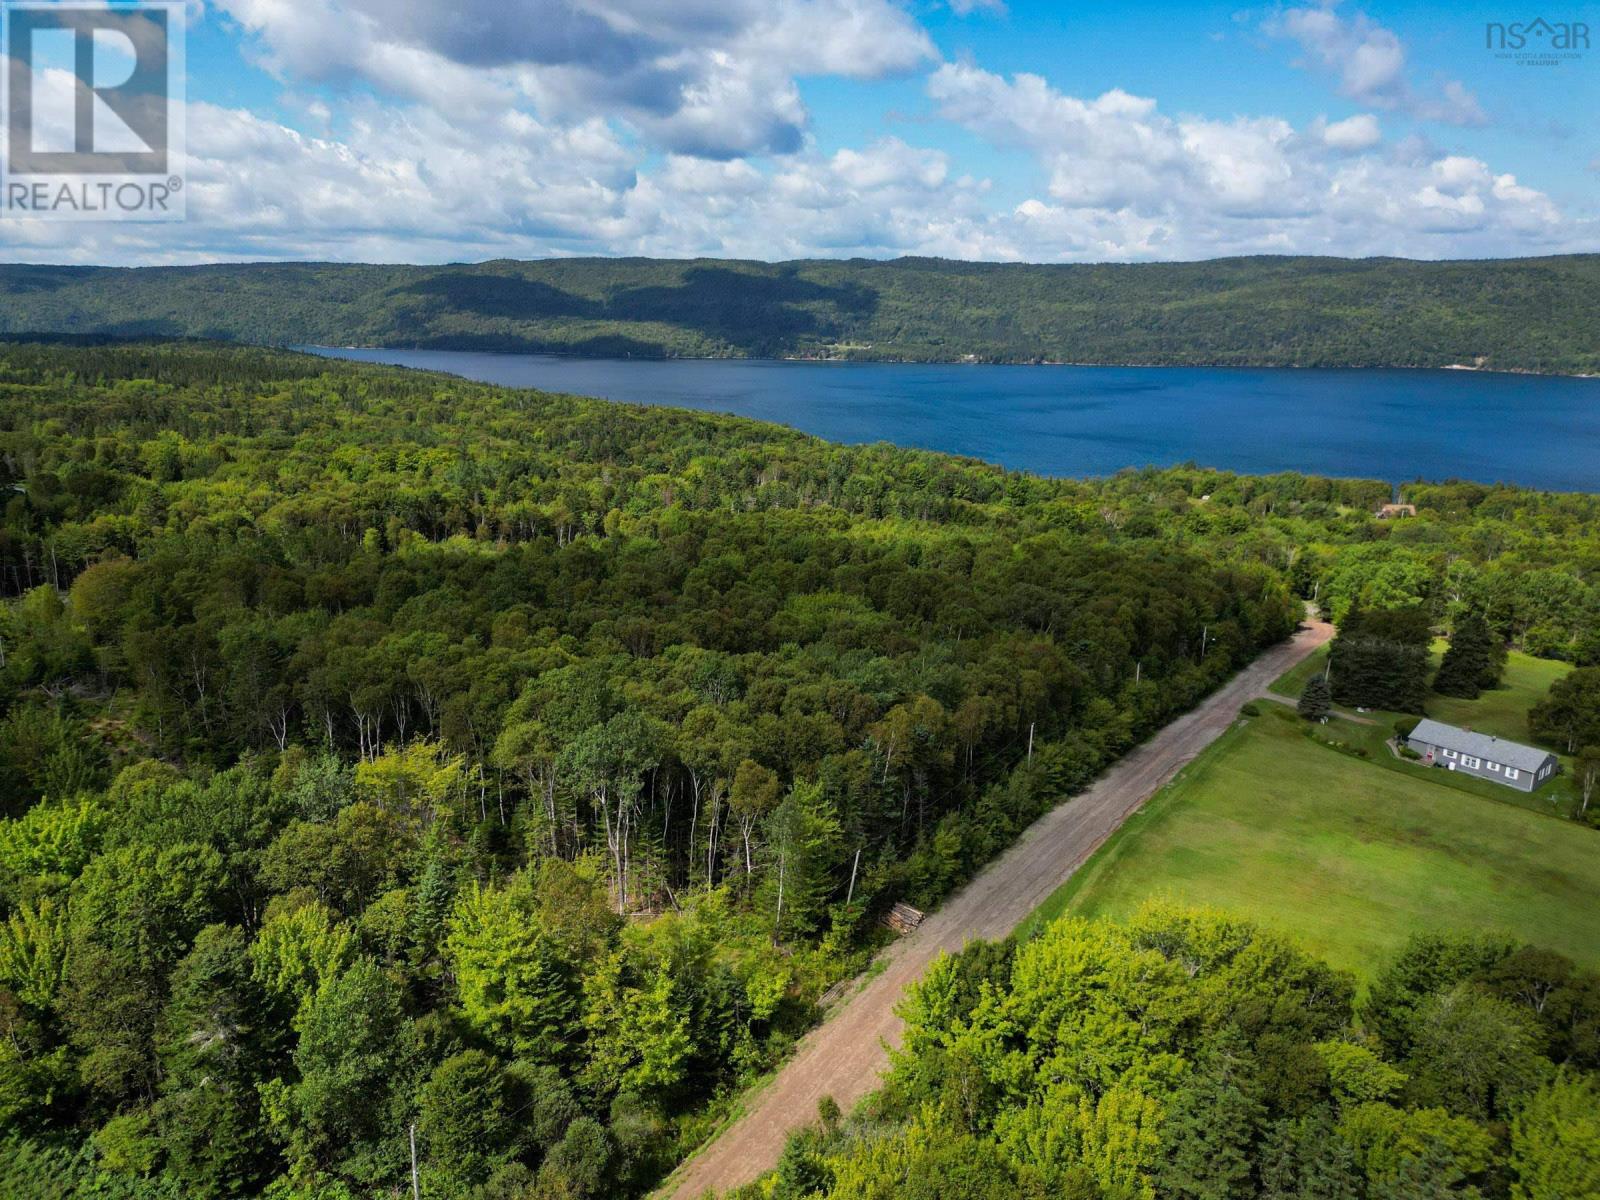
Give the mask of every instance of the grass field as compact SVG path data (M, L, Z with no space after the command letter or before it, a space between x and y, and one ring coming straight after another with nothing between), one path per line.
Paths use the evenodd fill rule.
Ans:
M1571 664L1533 657L1514 651L1509 655L1501 687L1482 693L1477 700L1463 700L1433 695L1428 699L1428 715L1451 724L1470 726L1474 729L1529 744L1535 741L1527 723L1527 712L1534 704L1544 699L1551 685L1573 669Z
M1533 657L1514 651L1509 654L1501 685L1471 701L1428 694L1426 715L1448 723L1531 744L1540 744L1533 736L1527 721L1528 710L1546 695L1551 684L1572 669L1571 664ZM1524 795L1492 783L1457 774L1432 776L1434 781L1474 794L1544 813L1566 814L1577 802L1570 776L1560 776L1534 794ZM1375 710L1359 715L1373 725L1367 729L1335 724L1320 733L1327 740L1365 748L1373 761L1394 770L1415 773L1423 768L1394 759L1382 744L1393 733L1396 719L1409 714ZM1325 667L1329 649L1323 647L1269 685L1270 693L1296 701L1310 678ZM1448 643L1441 638L1432 647L1435 669ZM1337 705L1336 712L1355 719L1358 714ZM1570 756L1561 755L1564 767L1571 769Z
M1594 897L1600 893L1600 832L1444 784L1422 768L1390 769L1307 738L1292 710L1264 704L1262 714L1229 731L1154 798L1024 925L1023 933L1069 910L1082 915L1126 916L1152 896L1224 908L1288 933L1328 961L1368 978L1417 930L1499 930L1560 951L1590 965L1600 965L1600 922L1594 919ZM1323 728L1330 736L1357 728L1341 721Z
M1312 677L1325 669L1329 653L1329 645L1323 645L1272 683L1269 687L1270 692L1292 700L1297 700Z

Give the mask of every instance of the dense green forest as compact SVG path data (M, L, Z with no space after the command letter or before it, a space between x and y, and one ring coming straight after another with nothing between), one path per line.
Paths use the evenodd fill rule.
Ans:
M458 379L219 344L0 343L0 1195L328 1198L388 1195L407 1185L413 1132L425 1196L494 1198L638 1195L663 1175L817 1015L817 999L881 943L873 918L895 900L932 905L1042 813L1292 628L1307 597L1334 612L1409 609L1442 628L1471 611L1505 643L1582 663L1600 663L1600 498L1451 483L1408 487L1418 518L1375 521L1387 484L1186 469L1056 481L940 455L877 446L844 448L756 422L483 386Z
M906 1000L907 1036L883 1091L847 1123L825 1102L818 1126L791 1140L775 1176L745 1193L766 1200L1011 1200L1016 1196L1076 1200L1463 1200L1508 1195L1521 1200L1584 1200L1600 1192L1600 978L1553 953L1495 938L1418 937L1380 974L1357 1008L1354 981L1271 935L1225 915L1153 906L1124 925L1063 918L1025 946L977 944L936 964Z
M613 356L816 356L908 360L1230 365L1435 367L1478 363L1493 368L1573 373L1600 372L1600 255L1462 262L1260 257L1173 264L1081 265L988 264L922 259L766 263L716 260L576 259L425 267L346 264L262 264L130 269L0 265L0 332L192 336L274 345L313 344L556 352Z

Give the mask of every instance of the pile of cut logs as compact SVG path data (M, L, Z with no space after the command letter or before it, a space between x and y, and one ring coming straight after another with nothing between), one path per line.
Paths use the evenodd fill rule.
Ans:
M921 924L925 917L924 913L903 902L897 902L880 917L880 923L896 933L902 935L909 934Z

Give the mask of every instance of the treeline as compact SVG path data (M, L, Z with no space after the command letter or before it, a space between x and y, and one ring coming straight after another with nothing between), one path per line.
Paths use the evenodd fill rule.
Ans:
M1600 1194L1600 978L1549 951L1491 938L1421 937L1379 974L1358 1006L1354 981L1271 934L1218 914L1152 906L1124 925L1063 918L1025 946L978 944L935 965L905 1003L906 1036L883 1091L847 1122L826 1100L817 1126L790 1141L775 1175L746 1194L777 1200L907 1200L1066 1197L1076 1200L1575 1200Z
M1455 263L1260 256L1176 264L1024 265L917 259L767 263L724 260L574 259L421 267L297 263L134 269L0 266L0 332L206 337L275 345L318 344L574 353L607 356L816 356L890 360L1357 367L1437 367L1460 363L1507 369L1567 373L1600 371L1600 257L1566 256Z
M426 1196L581 1197L642 1193L698 1141L730 1097L784 1053L828 985L860 968L876 942L872 918L894 900L933 904L1034 819L1294 626L1302 597L1369 608L1401 600L1444 622L1465 598L1491 598L1498 634L1579 658L1595 655L1600 499L1464 487L1416 488L1416 521L1375 522L1385 484L1177 469L1091 482L1041 479L947 456L825 443L758 423L495 388L437 376L212 344L0 346L0 1131L0 1194L313 1198L387 1194L408 1182L413 1127Z
M828 985L863 964L876 911L899 898L930 905L1042 812L1293 626L1298 607L1272 569L1113 530L1086 488L888 448L837 449L773 428L236 349L157 346L8 347L0 364L5 506L0 741L0 1120L9 1136L0 1191L59 1186L65 1194L317 1197L384 1193L407 1180L413 1128L426 1195L577 1197L642 1193L704 1133L709 1110L782 1054Z

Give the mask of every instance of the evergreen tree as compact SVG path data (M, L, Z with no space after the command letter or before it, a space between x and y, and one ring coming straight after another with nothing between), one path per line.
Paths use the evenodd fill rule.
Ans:
M1334 700L1341 704L1403 712L1421 712L1424 706L1430 662L1429 649L1431 634L1426 613L1421 607L1397 610L1351 610L1330 648L1331 687Z
M1332 692L1328 680L1323 674L1319 673L1311 679L1303 691L1297 706L1298 714L1307 721L1319 722L1326 721L1332 710Z
M163 1014L158 1050L166 1074L161 1115L162 1139L168 1154L170 1172L183 1183L186 1194L201 1197L229 1197L248 1193L268 1167L256 1082L265 1075L275 1039L269 1022L270 1000L253 976L244 933L233 927L213 924L200 932L191 951L175 968L171 998Z
M1441 695L1470 699L1476 698L1482 690L1497 686L1505 658L1505 650L1483 617L1475 612L1464 615L1456 624L1447 650L1433 684L1434 691Z
M1255 1194L1251 1184L1251 1150L1262 1115L1262 1106L1254 1095L1248 1051L1237 1034L1228 1034L1209 1052L1195 1077L1177 1094L1169 1108L1162 1135L1169 1148L1159 1176L1159 1193L1174 1200L1242 1200Z
M775 942L792 932L812 932L821 919L826 898L834 886L833 865L840 828L819 785L799 783L766 820L768 866L757 896L758 905L772 914L772 929Z
M1483 1194L1475 1188L1460 1186L1466 1179L1459 1165L1445 1147L1434 1145L1425 1148L1419 1153L1404 1157L1393 1172L1371 1180L1367 1200L1448 1200L1458 1197L1462 1200L1475 1200Z
M455 895L455 882L438 837L431 836L424 852L424 865L417 882L410 918L410 933L418 967L423 967L433 960L445 935Z
M1260 1158L1261 1200L1358 1200L1361 1194L1359 1176L1351 1149L1326 1117L1317 1115L1297 1121L1282 1121L1276 1124L1263 1145Z

